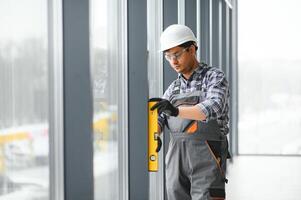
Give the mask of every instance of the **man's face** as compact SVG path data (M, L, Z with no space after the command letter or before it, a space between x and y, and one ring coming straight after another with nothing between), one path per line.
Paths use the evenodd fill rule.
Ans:
M195 56L193 52L194 48L192 48L192 46L186 48L180 47L177 46L170 49L165 52L165 56L166 60L170 63L171 67L178 73L180 73L184 75L190 73L193 69L193 56Z

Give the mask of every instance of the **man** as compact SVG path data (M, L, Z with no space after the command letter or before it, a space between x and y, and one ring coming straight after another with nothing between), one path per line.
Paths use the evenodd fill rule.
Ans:
M155 98L158 102L151 109L158 109L159 117L158 121L160 132L165 125L170 131L171 138L168 151L166 157L166 187L168 200L220 200L225 199L225 183L228 180L225 178L226 162L228 154L228 144L226 135L229 133L228 123L229 119L228 115L229 109L228 103L229 97L229 92L228 83L223 72L219 68L209 67L205 64L198 61L196 57L197 45L197 41L193 33L187 26L175 24L165 29L161 36L161 51L163 51L166 59L174 70L178 73L178 78L174 80L165 92L162 98Z

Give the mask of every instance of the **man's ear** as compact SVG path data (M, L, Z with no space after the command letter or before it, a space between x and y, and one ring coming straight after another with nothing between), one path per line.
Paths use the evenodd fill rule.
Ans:
M193 45L192 44L189 48L189 50L192 52L190 53L196 54L196 47Z

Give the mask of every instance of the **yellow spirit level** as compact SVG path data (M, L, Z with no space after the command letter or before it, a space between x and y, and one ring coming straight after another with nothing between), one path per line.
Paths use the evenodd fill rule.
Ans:
M157 101L150 99L148 102L148 171L153 172L157 172L158 170L158 146L161 145L159 142L161 143L161 141L159 137L158 128L158 114L157 109L156 109L152 111L151 108L151 107L157 103Z

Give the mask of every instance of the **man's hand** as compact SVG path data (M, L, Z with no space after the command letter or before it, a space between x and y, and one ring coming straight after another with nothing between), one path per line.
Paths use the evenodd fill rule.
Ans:
M158 114L164 113L169 116L174 116L174 117L178 116L179 112L179 109L171 104L168 100L159 98L153 98L154 101L158 101L158 103L157 103L153 106L151 108L152 111L156 109L157 107L158 111Z

